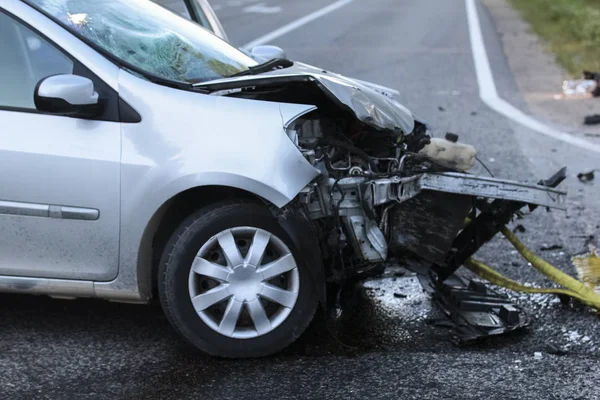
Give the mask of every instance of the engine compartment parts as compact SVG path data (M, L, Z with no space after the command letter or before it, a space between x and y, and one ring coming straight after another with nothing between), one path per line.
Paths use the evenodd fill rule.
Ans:
M419 153L443 166L461 171L467 171L474 167L476 159L476 150L473 146L466 144L458 143L458 135L447 133L445 138L432 138L429 144L425 145L423 149Z
M300 208L314 225L327 283L343 287L345 282L378 274L394 259L413 259L426 266L425 276L436 300L459 328L461 340L470 340L493 334L512 331L528 324L525 313L503 296L458 278L454 272L463 265L473 266L472 256L527 206L532 211L539 207L564 210L566 193L556 187L566 178L566 168L562 169L548 179L530 183L469 174L478 158L474 146L459 141L458 135L449 132L442 138L431 137L427 125L394 100L393 95L378 93L378 89L347 80L340 76L299 63L291 67L255 75L201 84L210 94L291 104L310 104L315 106L283 123L286 134L318 174L298 194L289 207Z

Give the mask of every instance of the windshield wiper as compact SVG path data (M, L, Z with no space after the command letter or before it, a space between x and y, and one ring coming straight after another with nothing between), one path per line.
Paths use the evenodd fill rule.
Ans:
M255 75L270 71L276 69L280 69L292 67L294 63L288 59L282 58L275 58L263 63L251 67L247 70L242 71L229 76L230 78L235 77L251 75Z

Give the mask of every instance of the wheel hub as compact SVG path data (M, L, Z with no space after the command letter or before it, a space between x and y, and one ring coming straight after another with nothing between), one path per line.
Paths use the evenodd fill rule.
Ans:
M254 300L262 290L262 286L263 278L262 274L257 272L257 268L255 266L242 264L234 268L232 272L227 277L226 281L228 284L228 292L232 295L235 300L242 302L248 302Z
M191 302L202 321L215 331L227 337L246 339L263 335L277 328L291 313L299 294L299 274L296 262L291 251L281 239L269 232L255 227L242 226L227 229L211 237L200 249L191 266L188 285ZM277 284L270 281L277 277ZM250 318L241 318L242 314ZM204 285L208 280L211 285Z

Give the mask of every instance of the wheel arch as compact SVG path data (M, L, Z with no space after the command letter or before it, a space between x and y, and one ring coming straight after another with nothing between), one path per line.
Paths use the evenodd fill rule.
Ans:
M186 218L199 208L215 202L239 199L244 199L265 204L273 204L266 199L246 190L230 186L214 185L192 187L180 192L167 200L157 209L147 224L141 239L138 253L137 274L139 291L148 295L146 297L154 297L156 290L156 276L160 259L165 246L176 229Z

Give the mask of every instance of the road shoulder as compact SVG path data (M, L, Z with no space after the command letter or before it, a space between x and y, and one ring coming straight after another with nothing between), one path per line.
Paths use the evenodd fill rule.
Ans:
M552 54L547 51L543 42L531 30L529 26L510 5L506 0L481 0L489 12L500 37L505 55L518 87L531 112L538 117L552 122L558 125L565 131L594 143L600 143L600 125L592 126L583 125L584 116L594 114L600 114L600 98L567 98L562 95L561 87L563 80L571 78L567 72L557 65Z

